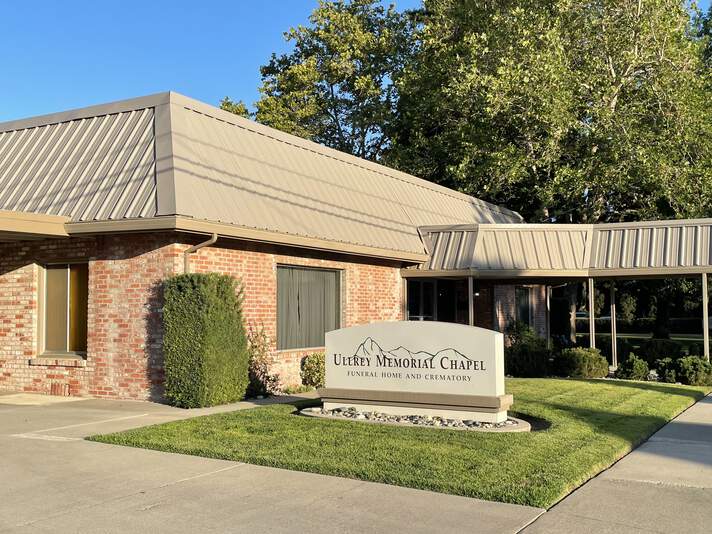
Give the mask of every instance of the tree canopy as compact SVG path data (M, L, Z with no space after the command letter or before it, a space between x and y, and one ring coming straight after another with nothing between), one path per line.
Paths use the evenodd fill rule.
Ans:
M691 34L691 16L685 4L677 0L627 0L622 2L551 0L532 3L520 0L467 2L452 0L425 0L425 23L419 33L419 50L400 81L399 116L389 161L407 171L521 211L528 220L600 221L692 216L712 214L712 125L709 74L702 61L703 40Z
M397 12L393 6L384 7L379 0L361 0L328 2L321 0L310 18L310 25L290 29L284 37L295 45L290 53L272 57L269 63L262 67L261 99L257 102L256 119L262 123L368 159L378 160L389 143L386 132L392 120L397 99L395 82L413 46L413 32L407 14Z
M262 83L254 117L262 123L365 158L380 161L416 175L519 211L530 221L589 222L701 216L712 216L712 10L703 16L684 0L588 0L545 0L530 2L523 0L425 0L421 10L401 13L377 0L320 0L307 25L290 29L284 37L294 45L290 53L274 56L261 70ZM248 113L244 104L225 98L221 107L242 115Z

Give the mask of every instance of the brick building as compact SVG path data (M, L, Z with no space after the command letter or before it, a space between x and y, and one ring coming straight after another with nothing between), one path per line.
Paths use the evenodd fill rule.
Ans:
M524 225L518 214L400 172L302 140L171 92L0 125L0 389L117 398L162 398L162 280L185 271L227 273L239 279L244 291L244 311L249 328L264 328L273 346L273 369L285 384L298 383L300 358L321 348L325 330L362 323L403 319L452 321L502 330L513 319L529 322L541 335L547 335L546 290L540 282L475 277L470 267L434 265L446 236L451 238L448 255L469 249L467 238L479 226Z

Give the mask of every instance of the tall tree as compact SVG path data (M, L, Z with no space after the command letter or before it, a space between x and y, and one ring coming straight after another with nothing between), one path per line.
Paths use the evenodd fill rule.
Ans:
M425 0L425 23L418 37L420 44L417 56L399 80L399 116L388 161L410 172L514 208L530 220L599 221L706 215L712 213L712 94L702 59L703 40L693 34L689 8L681 0L592 0L581 2L570 0L481 0L473 3L456 0Z
M220 108L224 110L243 117L246 118L251 118L252 116L246 104L242 100L234 101L226 96L221 100L220 104Z
M262 78L261 97L257 103L256 119L262 123L364 158L378 160L388 145L388 139L385 133L392 121L397 97L394 81L399 75L413 47L412 26L408 15L397 11L393 6L384 7L379 0L358 0L329 2L321 0L310 18L310 25L290 29L285 35L286 40L293 43L293 51L279 56L273 55L271 61L261 69Z

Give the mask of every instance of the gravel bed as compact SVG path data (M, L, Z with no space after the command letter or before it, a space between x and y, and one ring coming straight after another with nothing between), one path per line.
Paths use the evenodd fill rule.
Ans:
M420 415L395 415L373 411L359 411L355 407L341 408L331 410L316 407L302 409L301 414L313 416L329 418L348 419L367 422L441 428L447 428L465 430L490 430L503 429L514 430L525 423L517 419L509 418L505 421L500 423L493 423L471 420L449 419L436 416Z

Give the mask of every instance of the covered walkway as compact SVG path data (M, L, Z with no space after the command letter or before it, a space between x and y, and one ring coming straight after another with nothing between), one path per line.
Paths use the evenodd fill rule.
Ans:
M590 346L595 347L594 289L596 280L610 280L611 341L612 363L617 366L617 345L615 280L684 277L700 278L702 285L702 301L704 355L709 361L708 273L712 271L712 219L679 220L599 224L487 224L444 226L423 226L420 230L429 258L424 264L401 270L404 278L467 279L468 288L468 322L475 325L475 299L478 281L496 280L500 283L521 283L542 284L546 286L548 317L550 310L551 287L567 282L582 281L588 285L589 332ZM547 337L551 336L548 325Z

